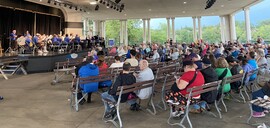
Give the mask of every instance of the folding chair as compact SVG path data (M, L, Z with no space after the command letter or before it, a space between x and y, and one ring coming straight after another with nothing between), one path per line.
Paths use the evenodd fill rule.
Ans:
M179 123L171 123L171 118L173 117L172 113L173 109L172 111L172 106L170 103L170 115L167 121L167 122L169 125L173 125L173 126L175 125L183 127L186 127L183 124L185 120L187 120L190 127L191 128L193 128L192 124L189 118L189 108L191 104L190 104L191 102L190 101L192 97L200 94L212 91L217 90L221 82L222 81L217 81L209 83L202 85L204 86L199 86L191 88L189 88L188 87L187 92L190 93L184 96L187 97L187 104L185 106L181 106L185 108L185 112L184 116ZM216 108L220 116L221 119L221 113L220 115L219 109L216 105ZM218 103L214 103L216 104Z

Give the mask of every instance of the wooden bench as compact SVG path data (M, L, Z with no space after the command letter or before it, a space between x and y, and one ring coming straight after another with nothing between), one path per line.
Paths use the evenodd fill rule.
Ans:
M97 83L111 80L112 82L113 78L114 80L115 74L101 74L97 76L92 76L84 78L78 77L80 78L75 78L73 82L76 85L74 90L73 90L71 90L70 103L71 108L74 108L76 112L77 111L79 110L79 103L83 98L87 96L87 93L91 93L89 92L84 92L84 91L80 89L80 85L83 84L96 83L97 81ZM82 98L81 99L77 99L78 93L80 92L84 93ZM99 85L98 83L96 87L93 87L94 92L98 92ZM73 89L73 83L72 85L71 84L72 88Z
M167 121L168 124L171 125L177 125L182 127L186 127L183 124L185 120L187 120L190 127L191 128L193 127L191 122L189 118L189 108L191 104L190 100L191 100L192 97L200 94L212 91L217 90L221 82L222 81L217 81L209 83L202 85L204 86L199 86L191 88L188 88L187 90L188 94L184 96L187 98L187 102L186 106L181 106L185 108L185 112L184 116L179 123L171 123L171 118L173 117L172 112L172 104L168 104L170 105L170 115ZM217 112L218 111L220 114L219 109L219 107L218 109L216 105Z
M257 126L261 124L251 124L250 122L253 116L252 104L253 105L258 106L264 108L266 110L270 110L270 99L256 98L258 99L256 99L249 101L250 116L249 117L247 120L247 124L252 125L254 125Z
M60 62L56 62L55 65L54 74L54 78L51 83L51 85L54 85L60 82L60 81L65 75L71 73L69 72L74 72L75 68L74 66L76 66L82 63L83 59L84 58L77 58L75 59L67 59L67 61Z
M112 122L116 127L121 128L123 127L122 118L121 120L120 111L121 98L122 94L126 94L127 93L139 91L139 90L151 87L153 87L153 84L154 80L148 80L150 81L138 82L131 85L121 86L118 87L116 95L119 96L117 102L115 106L116 106L116 111L117 115L112 119L104 121L107 122ZM153 105L152 97L150 97L151 107L154 108L154 103ZM146 110L150 110L149 108ZM105 111L104 114L105 116ZM118 119L118 124L117 122Z

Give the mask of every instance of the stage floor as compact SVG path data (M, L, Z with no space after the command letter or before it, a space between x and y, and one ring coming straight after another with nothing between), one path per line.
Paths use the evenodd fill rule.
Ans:
M48 72L53 71L53 70L55 67L55 63L57 62L66 61L69 56L71 53L67 52L47 52L49 53L44 53L40 54L36 53L32 54L25 54L7 53L0 56L0 61L4 60L5 59L17 58L19 59L28 60L28 62L24 64L24 66L27 72L30 73ZM88 51L82 51L78 52L74 52L78 54L78 57L82 57L86 56Z

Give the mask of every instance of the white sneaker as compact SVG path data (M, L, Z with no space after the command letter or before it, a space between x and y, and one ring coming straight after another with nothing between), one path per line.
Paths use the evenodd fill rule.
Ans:
M176 111L171 113L172 117L179 117L185 113L182 111Z
M40 50L38 50L38 53L44 53Z
M166 102L171 104L174 105L179 105L180 103L179 102L175 102L172 100L167 100Z
M42 51L45 53L48 53L48 51L46 50Z

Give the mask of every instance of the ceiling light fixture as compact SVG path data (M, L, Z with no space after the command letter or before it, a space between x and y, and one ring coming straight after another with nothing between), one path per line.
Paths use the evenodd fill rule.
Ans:
M187 4L186 0L184 3L183 1L183 4Z
M91 6L92 5L96 5L98 3L96 2L89 2Z
M208 9L212 7L216 1L217 0L207 0L205 9Z

